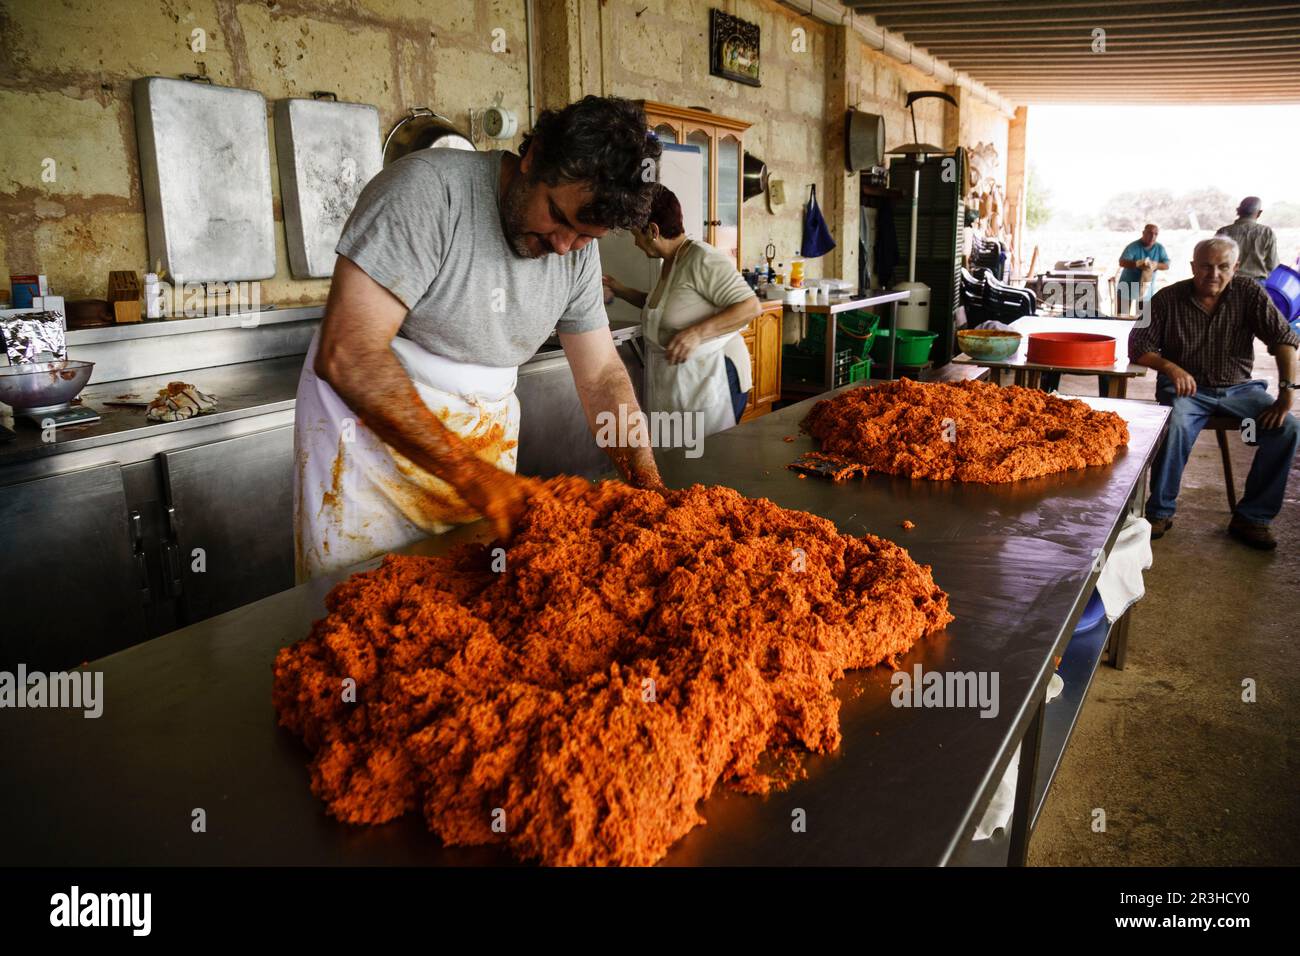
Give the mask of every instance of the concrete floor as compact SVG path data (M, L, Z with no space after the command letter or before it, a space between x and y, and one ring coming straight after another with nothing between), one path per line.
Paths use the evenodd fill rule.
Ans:
M1153 545L1154 565L1146 574L1146 597L1134 608L1126 669L1101 665L1030 845L1030 865L1294 865L1300 862L1300 512L1300 467L1293 468L1284 509L1272 527L1280 545L1274 553L1255 552L1225 535L1228 513L1221 462L1213 433L1205 432L1198 441L1185 473L1174 528ZM1253 450L1234 439L1232 445L1237 491L1240 495ZM1096 378L1065 376L1060 389L1066 394L1097 395ZM1276 365L1260 347L1254 372L1276 393ZM1129 398L1152 399L1154 373L1130 386ZM1257 703L1242 702L1244 679L1255 681ZM1105 810L1106 832L1092 831L1094 807Z

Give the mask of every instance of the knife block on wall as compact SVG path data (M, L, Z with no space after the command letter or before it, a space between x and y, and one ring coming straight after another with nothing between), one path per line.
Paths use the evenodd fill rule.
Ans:
M107 297L113 311L115 322L119 324L140 322L142 318L141 305L142 286L138 274L133 271L111 271L109 275Z

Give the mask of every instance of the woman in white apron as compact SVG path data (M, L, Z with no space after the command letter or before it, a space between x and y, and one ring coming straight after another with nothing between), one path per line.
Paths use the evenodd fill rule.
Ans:
M299 582L404 546L424 536L439 534L480 517L448 483L415 465L368 429L330 386L313 372L319 332L308 350L297 394L295 421L295 457L299 475L294 488L295 573ZM399 335L391 345L427 407L483 461L509 472L515 471L521 409L514 391L518 370L455 362L434 354Z
M665 260L659 281L652 294L630 288L607 275L603 279L610 293L642 309L643 336L647 357L647 412L698 413L701 417L700 435L709 435L737 424L752 386L750 359L740 331L760 313L759 302L730 259L710 245L686 237L680 204L670 189L659 187L645 228L631 231L638 248L649 257Z

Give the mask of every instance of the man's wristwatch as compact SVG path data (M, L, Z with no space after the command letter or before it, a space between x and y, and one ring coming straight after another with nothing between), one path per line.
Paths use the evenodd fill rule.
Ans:
M1281 380L1279 383L1279 389L1286 389L1295 390L1300 389L1300 384L1291 382L1286 380Z

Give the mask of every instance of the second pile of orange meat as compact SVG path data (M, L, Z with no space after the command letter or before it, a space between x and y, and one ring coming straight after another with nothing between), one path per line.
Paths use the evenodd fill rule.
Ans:
M913 478L984 483L1003 483L1109 463L1129 439L1127 424L1118 414L1095 410L1080 400L1058 398L1038 390L980 382L946 383L918 383L904 379L878 386L857 388L817 403L802 426L819 441L824 456L845 466L837 477L874 471Z

